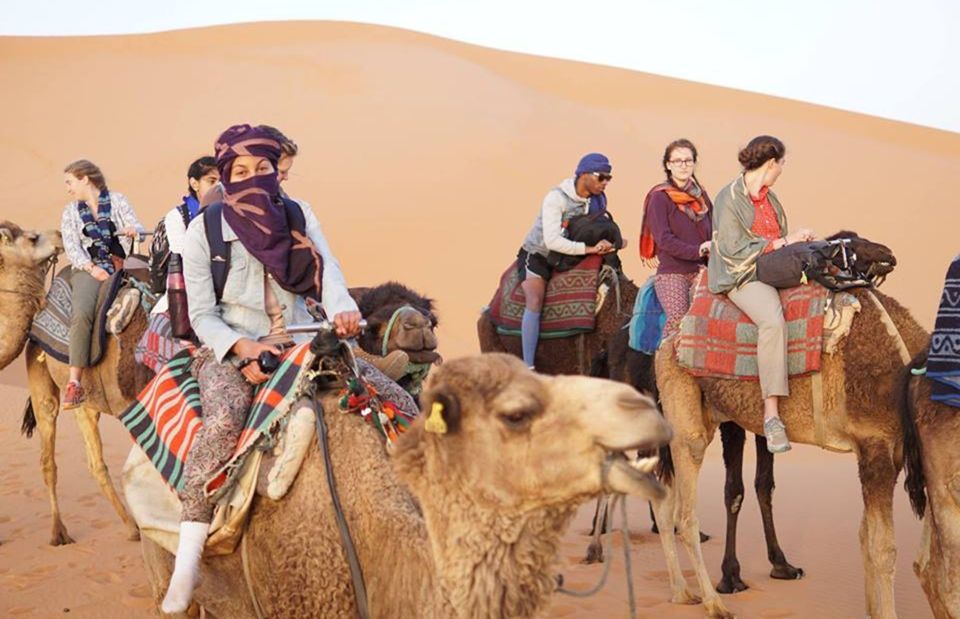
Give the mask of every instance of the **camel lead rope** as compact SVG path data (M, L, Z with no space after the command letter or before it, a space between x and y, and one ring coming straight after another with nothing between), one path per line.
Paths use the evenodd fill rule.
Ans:
M255 614L258 619L265 619L265 616L259 603L254 586L249 565L249 557L247 539L247 532L245 531L241 537L241 542L240 547L243 572L249 595L252 602Z
M364 619L369 619L368 602L361 566L354 546L340 501L332 466L329 450L329 443L328 430L325 422L323 410L321 406L316 412L317 437L321 448L328 487L333 505L335 517L351 575L359 618ZM351 363L356 368L355 361Z
M612 500L615 504L619 500L621 509L621 533L623 537L623 543L625 563L628 597L629 615L630 619L636 619L637 615L632 573L631 551L625 502L627 498L623 495L615 495ZM603 572L597 584L589 590L581 591L570 590L563 586L558 586L557 591L574 597L585 598L596 594L604 587L613 561L612 544L613 530L607 533L604 543L604 550L605 558ZM611 505L612 512L615 505Z
M867 295L879 310L881 314L881 319L889 335L894 338L896 344L902 361L904 365L910 365L912 358L898 329L886 309L872 291L867 290Z

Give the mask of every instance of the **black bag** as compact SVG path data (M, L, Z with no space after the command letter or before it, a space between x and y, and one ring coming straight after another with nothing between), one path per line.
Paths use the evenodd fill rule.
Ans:
M830 265L833 252L832 246L827 241L815 241L803 243L794 243L774 251L761 255L756 261L756 274L759 281L779 289L785 289L800 286L810 280L820 281L822 275L826 273Z
M168 267L171 254L166 230L164 217L155 227L149 254L150 286L155 293L160 295L166 292ZM177 207L186 227L190 221L188 208L186 204L182 204Z
M622 248L623 242L621 231L609 211L604 210L597 213L577 216L570 219L564 233L567 238L573 241L582 242L589 246L595 245L602 240L606 240L613 244L616 249ZM566 271L571 269L585 258L581 255L572 255L551 251L547 255L547 262L556 271ZM604 261L619 270L621 262L615 252L604 256Z

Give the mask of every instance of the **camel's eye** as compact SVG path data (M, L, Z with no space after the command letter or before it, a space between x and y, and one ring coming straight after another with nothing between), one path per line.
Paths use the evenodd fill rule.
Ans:
M500 414L500 419L508 429L515 430L521 430L527 427L530 423L533 417L533 411L522 409Z

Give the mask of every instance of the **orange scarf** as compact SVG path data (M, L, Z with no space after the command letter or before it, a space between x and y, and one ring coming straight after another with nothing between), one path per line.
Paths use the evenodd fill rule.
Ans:
M644 201L644 209L639 246L640 257L643 263L649 266L654 266L657 252L657 245L649 224L649 206L652 199L657 192L665 192L677 208L693 221L700 221L708 214L709 208L705 198L705 193L695 181L691 181L688 185L692 192L679 189L671 182L666 182L653 187L648 193Z

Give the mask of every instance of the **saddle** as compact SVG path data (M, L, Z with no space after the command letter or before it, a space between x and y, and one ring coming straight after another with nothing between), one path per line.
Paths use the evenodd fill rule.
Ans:
M258 388L233 455L206 485L206 495L216 506L207 545L208 554L229 554L235 550L242 537L253 496L259 494L273 500L281 500L297 476L309 446L314 439L317 420L313 397L318 377L327 377L324 388L342 388L341 410L358 413L379 430L389 444L411 424L413 417L391 401L376 399L368 387L357 384L358 379L344 380L345 372L330 372L326 358L313 352L313 345L306 342L287 350L270 379ZM123 487L132 515L143 533L174 554L178 543L181 508L177 490L182 488L184 463L202 422L198 385L190 373L191 352L187 350L175 356L119 418L136 442L123 469ZM358 362L365 374L372 367Z
M148 270L145 260L137 256L131 256L124 261L124 269L111 276L106 285L101 287L97 303L90 350L90 366L98 364L106 349L108 334L119 335L130 322L138 305L152 301L143 298L141 289L131 282L147 282ZM71 266L58 271L51 284L43 308L34 318L28 337L50 356L63 363L69 363L69 334L72 305L70 280Z
M602 257L591 255L580 259L576 266L568 270L555 273L548 283L541 315L540 338L547 339L567 337L594 330L597 310L602 306L602 299L597 298L606 295L605 280L608 276L601 277ZM501 335L512 335L519 336L525 301L518 264L515 260L501 276L499 286L489 305L490 318ZM606 271L616 278L616 273L608 269Z
M729 379L758 380L757 353L758 329L728 297L710 292L707 281L707 271L703 270L693 289L693 298L690 309L681 322L679 334L674 340L678 362L693 375ZM849 330L854 316L861 308L855 296L845 292L831 293L819 284L811 283L779 291L788 333L788 372L791 377L820 371L823 352L832 353Z

